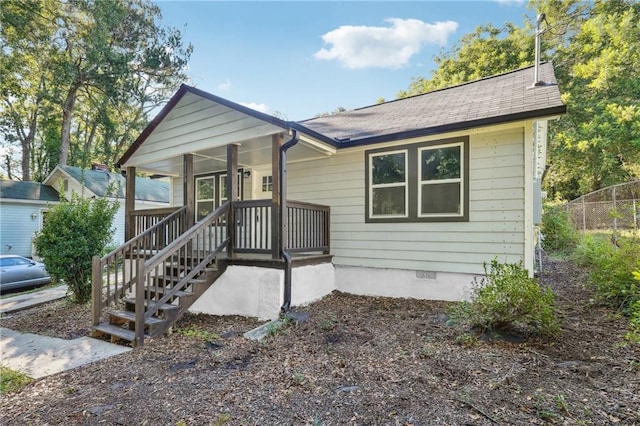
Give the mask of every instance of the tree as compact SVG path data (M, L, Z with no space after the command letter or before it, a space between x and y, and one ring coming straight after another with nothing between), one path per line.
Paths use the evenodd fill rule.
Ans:
M449 51L444 51L433 58L438 67L432 74L430 79L419 77L414 78L407 90L398 93L398 99L419 94L449 86L455 85L519 68L531 64L534 59L534 38L530 29L517 27L512 24L507 24L501 28L497 28L489 24L478 26L474 32L463 36L460 41Z
M553 196L570 199L607 186L640 177L640 42L640 4L622 1L595 3L588 16L572 34L567 45L558 47L555 57L558 64L557 73L569 113L551 126L552 141L549 148L550 168L544 182L547 190Z
M70 200L64 200L59 204L50 209L42 230L34 240L37 254L41 257L53 279L57 281L64 281L71 291L77 303L83 303L89 300L91 296L91 285L92 257L101 253L113 235L112 223L119 206L118 201L110 201L105 198L89 199L73 193Z
M4 144L21 143L23 179L46 175L46 171L31 169L35 167L69 163L85 166L92 162L112 163L145 125L149 111L166 100L186 77L184 71L193 47L183 43L181 34L177 29L160 27L161 14L158 6L146 0L126 0L115 2L92 0L70 0L66 2L51 0L4 0L2 10L2 53L0 57L0 69L3 75L0 84L4 104L0 112L0 130ZM39 148L45 148L46 158L34 158ZM49 158L53 152L57 158Z
M617 183L640 177L640 17L640 4L629 0L614 0L606 2L592 2L577 0L531 0L528 7L545 14L542 41L542 60L553 60L561 92L568 109L567 115L550 123L549 168L542 183L553 198L569 199ZM438 67L429 79L422 77L414 78L407 90L399 92L398 97L410 96L534 64L534 31L532 23L527 21L522 28L509 23L499 30L490 25L479 26L473 33L466 35L449 51L443 52L435 58Z

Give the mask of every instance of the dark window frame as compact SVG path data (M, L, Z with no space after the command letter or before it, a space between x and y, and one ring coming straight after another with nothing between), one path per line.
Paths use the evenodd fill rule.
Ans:
M365 223L405 223L428 222L469 222L469 136L460 137L450 138L366 150L364 154L365 172ZM462 195L462 211L460 215L420 215L418 202L419 198L418 192L421 188L421 178L419 174L420 149L447 146L461 145L463 151L461 157L462 165L461 169L462 177L460 182ZM405 173L407 177L408 211L406 217L372 217L371 213L370 198L371 189L370 184L371 162L372 154L377 155L399 151L406 150L407 154L407 169Z

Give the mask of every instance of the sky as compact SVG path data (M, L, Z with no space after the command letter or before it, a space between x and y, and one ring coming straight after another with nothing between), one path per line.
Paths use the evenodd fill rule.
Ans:
M536 13L526 8L523 0L445 1L294 1L284 2L262 1L225 1L155 0L163 15L162 25L179 29L183 35L183 40L193 45L186 83L213 94L287 120L299 121L341 108L352 109L374 104L381 98L392 100L411 83L413 77L429 77L435 67L433 56L454 46L462 36L474 30L478 25L490 23L498 27L509 21L522 26L526 15L532 17Z

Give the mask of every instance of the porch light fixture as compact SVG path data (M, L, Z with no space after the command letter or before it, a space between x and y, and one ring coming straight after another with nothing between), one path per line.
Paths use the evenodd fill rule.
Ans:
M243 173L244 178L249 178L251 175L251 171L249 170L245 170Z
M37 213L33 212L31 215L31 219L34 220L37 218Z

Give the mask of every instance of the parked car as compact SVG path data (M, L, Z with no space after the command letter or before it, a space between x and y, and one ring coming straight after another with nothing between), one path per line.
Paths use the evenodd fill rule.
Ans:
M51 282L51 278L47 272L44 264L21 256L13 255L0 255L0 292L4 292L19 289L24 289L47 284Z

